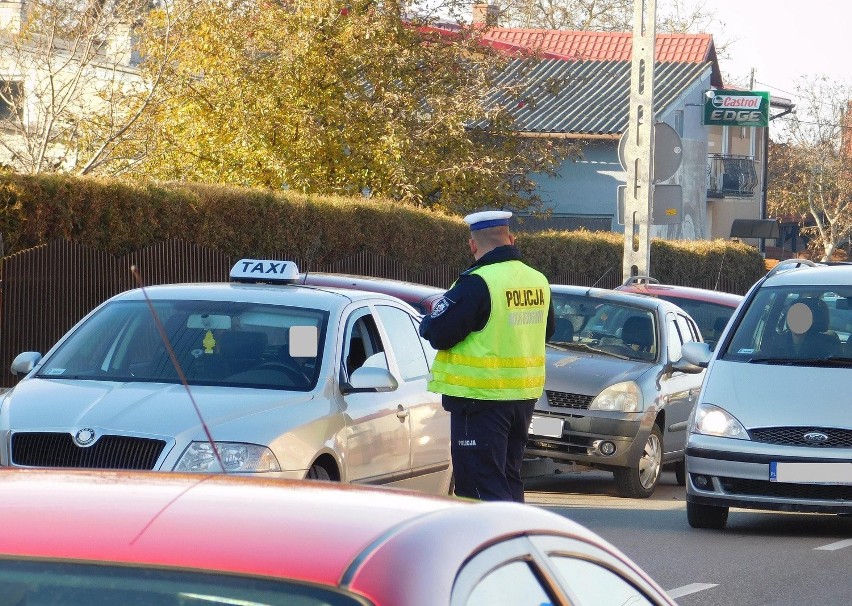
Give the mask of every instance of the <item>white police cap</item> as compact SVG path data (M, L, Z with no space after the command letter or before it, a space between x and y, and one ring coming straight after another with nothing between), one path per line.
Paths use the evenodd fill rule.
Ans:
M508 226L512 213L508 211L484 211L470 214L464 217L464 221L470 226L470 230L473 231L499 226Z

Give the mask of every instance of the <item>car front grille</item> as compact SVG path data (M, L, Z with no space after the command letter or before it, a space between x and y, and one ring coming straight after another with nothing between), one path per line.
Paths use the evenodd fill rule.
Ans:
M797 427L771 427L754 429L749 431L752 440L757 442L789 446L815 447L822 448L852 448L852 430L835 428ZM813 432L822 433L829 438L823 442L817 442L805 441L804 435Z
M149 470L153 469L166 444L163 440L133 437L108 435L101 436L95 443L87 447L76 446L70 433L30 432L22 432L12 434L11 449L12 465L39 467L53 467L111 469Z
M561 407L577 409L588 409L594 398L593 396L571 393L546 390L548 404L555 407Z
M731 495L741 495L771 497L804 500L839 500L852 502L852 485L803 484L775 482L724 477L720 477L719 479L724 490Z
M592 446L593 438L568 434L559 439L546 438L538 436L530 436L527 443L527 448L535 450L549 451L552 450L577 455L587 455Z

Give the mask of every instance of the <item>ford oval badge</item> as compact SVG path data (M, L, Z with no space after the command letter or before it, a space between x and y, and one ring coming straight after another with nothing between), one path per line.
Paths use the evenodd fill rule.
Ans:
M803 438L806 442L818 444L824 443L828 441L829 436L821 432L815 431L804 433Z
M94 430L90 428L85 428L78 430L74 437L75 443L79 446L87 446L91 445L94 441L96 436Z

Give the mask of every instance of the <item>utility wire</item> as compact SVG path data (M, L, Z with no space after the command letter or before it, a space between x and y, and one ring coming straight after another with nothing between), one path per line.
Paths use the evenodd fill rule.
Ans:
M797 120L798 123L814 125L821 126L834 127L847 130L852 129L852 125L846 125L842 124L830 123L818 121L810 121L798 119Z
M799 97L798 93L793 93L779 88L767 83L755 80L755 83L765 86L777 91L790 95L794 97Z

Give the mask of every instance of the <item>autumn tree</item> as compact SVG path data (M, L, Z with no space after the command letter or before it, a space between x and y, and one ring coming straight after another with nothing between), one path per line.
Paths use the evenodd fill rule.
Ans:
M796 113L787 120L779 135L779 141L770 147L768 191L768 209L773 216L790 215L802 218L803 233L810 236L811 251L823 260L830 260L838 246L852 238L852 146L849 141L852 124L849 113L849 103L852 98L852 87L848 84L821 76L801 79L797 85L797 95L802 101L798 104Z
M457 211L485 206L535 209L539 203L531 173L551 173L561 160L552 143L518 136L504 105L485 106L484 100L494 93L494 77L506 59L491 53L476 41L477 31L461 28L455 36L439 35L402 12L402 4L364 0L303 0L296 2L264 0L188 2L191 9L177 26L176 35L182 42L173 57L172 70L164 80L166 102L150 115L156 147L136 172L148 176L257 186L326 194L377 196ZM514 93L507 86L506 99Z
M151 72L146 79L139 70L132 45L135 30L151 8L150 0L29 0L20 5L22 10L0 28L0 130L5 134L0 140L0 163L21 172L34 173L63 171L81 174L117 172L138 158L120 156L115 152L132 137L134 125L148 108L157 91L162 70ZM157 43L168 46L170 36L166 33ZM168 51L161 51L160 58L168 57Z

